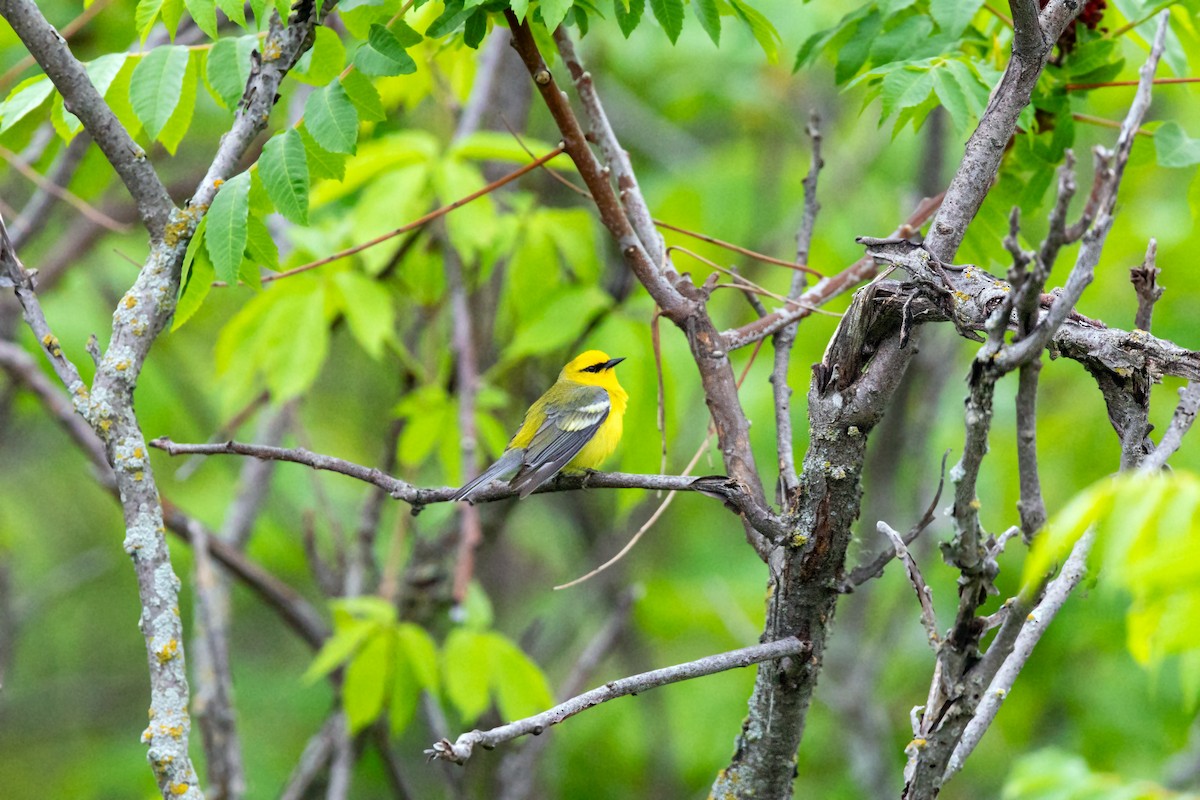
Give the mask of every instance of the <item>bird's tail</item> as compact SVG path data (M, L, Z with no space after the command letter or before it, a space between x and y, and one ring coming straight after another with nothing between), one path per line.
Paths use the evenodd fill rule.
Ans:
M524 449L514 449L505 451L501 458L490 466L482 473L468 482L449 498L453 501L466 500L470 502L475 491L496 479L510 476L518 470L522 464L524 453Z

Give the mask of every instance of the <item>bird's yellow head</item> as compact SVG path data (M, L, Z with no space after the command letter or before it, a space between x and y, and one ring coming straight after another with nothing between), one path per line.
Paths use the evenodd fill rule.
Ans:
M625 392L618 382L614 369L625 357L611 358L604 352L597 350L589 350L575 357L562 370L560 378L578 383L599 386L609 391L610 395L626 396Z

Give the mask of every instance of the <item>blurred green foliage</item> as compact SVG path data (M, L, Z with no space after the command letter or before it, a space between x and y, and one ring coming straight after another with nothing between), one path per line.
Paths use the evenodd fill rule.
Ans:
M502 3L429 2L390 22L398 1L341 3L341 29L321 29L295 80L288 80L260 158L223 186L192 249L176 329L155 345L137 393L139 417L149 437L256 439L257 419L225 427L266 390L273 408L293 402L296 415L285 443L375 465L397 420L396 475L420 485L458 484L464 475L444 260L446 241L466 264L482 383L475 412L481 458L495 456L525 409L579 349L596 346L626 358L620 378L632 398L615 470L658 472L661 458L650 325L653 306L632 282L591 208L543 170L455 211L445 219L445 239L409 233L284 280L266 280L389 232L529 161L512 135L486 130L454 140L458 113L478 78L478 46ZM327 603L305 549L306 532L327 556L355 530L365 487L284 463L247 552L326 611L336 633L315 658L269 609L237 584L233 591L233 676L251 798L277 794L310 735L320 727L335 699L323 675L344 665L342 690L354 726L386 716L419 797L442 797L441 771L422 763L434 733L417 707L417 691L442 698L453 734L547 706L572 664L630 585L640 587L628 632L588 679L589 684L755 642L761 628L765 569L744 542L739 522L710 499L680 496L647 538L617 568L563 593L550 590L610 557L661 499L641 491L586 491L481 507L485 538L464 625L451 624L444 601L450 554L430 555L458 535L450 507L410 510L387 504L373 554L385 577L425 563L429 598L409 586L402 610L370 599ZM930 185L941 188L1004 65L1010 31L981 3L619 0L599 10L588 2L511 3L538 19L588 30L581 48L657 218L787 259L799 224L810 143L803 136L810 110L819 110L826 162L811 266L831 275L861 256L855 235L887 235ZM33 396L4 389L0 402L0 565L10 588L0 655L0 792L6 798L155 795L138 737L146 717L145 655L118 507L95 485L87 464ZM1182 758L1197 760L1193 729L1196 664L1167 658L1149 673L1121 592L1081 591L1054 622L979 749L943 798L1155 796ZM260 22L271 3L116 0L70 39L89 74L171 185L191 191L243 91ZM801 754L798 795L834 799L869 795L854 751L873 746L898 791L909 709L925 699L932 659L907 585L896 570L845 599ZM546 797L700 796L729 757L754 675L749 669L605 704L554 730L538 776ZM1090 175L1088 149L1116 133L1092 122L1124 115L1132 89L1067 90L1067 84L1136 78L1153 3L1114 2L1096 31L1080 28L1075 48L1048 69L959 258L1002 272L1008 257L1000 246L1010 208L1020 206L1029 243L1043 231L1054 169L1071 146L1080 160L1080 186ZM1165 294L1154 333L1197 348L1198 279L1190 267L1200 189L1200 109L1188 84L1160 87L1121 190L1120 214L1081 312L1130 328L1135 305L1126 270L1158 239ZM937 453L962 447L961 377L975 346L942 330L944 390L916 385L911 404L883 426L929 425L915 450L868 471L860 550L875 551L878 515L901 528L918 518L937 484ZM64 349L90 378L88 334L107 335L111 313L147 248L138 233L96 235L77 252L62 253L78 214L60 203L46 231L21 252L31 268L65 257L73 264L42 299ZM1043 371L1039 419L1043 488L1051 511L1114 470L1120 452L1101 398L1084 370L1054 361ZM0 141L46 174L79 124L37 70L22 68L5 75ZM663 326L662 348L668 471L678 473L704 441L707 412L685 340ZM163 496L217 529L236 493L240 462L213 457L199 464L153 455ZM992 450L980 486L984 524L999 532L1015 521L1016 455L1011 435L1014 380L998 387ZM775 463L768 351L733 353L768 483ZM801 324L790 376L798 452L806 445L804 390L837 320L813 315ZM1194 76L1199 51L1194 2L1174 3L1167 67L1176 76ZM667 239L784 293L791 273L672 233ZM68 188L93 204L119 207L123 192L93 147ZM922 561L943 620L956 599L955 574L936 558L949 524L930 529ZM1154 571L1124 572L1137 552L1114 542L1098 579L1135 595ZM215 43L162 45L163 24L172 32L186 12L214 39L217 9L248 28L223 25ZM502 752L478 755L463 769L471 796L488 797ZM1158 496L1158 522L1194 512L1193 478ZM753 319L737 292L717 292L711 312L724 328ZM382 765L368 752L355 774L355 797L387 792ZM523 145L540 156L559 134L535 103ZM1022 554L1011 546L999 582L1006 597L1020 590ZM25 53L8 26L0 25L0 68L13 67ZM191 552L173 541L189 627ZM1155 388L1151 420L1163 427L1178 383ZM7 174L4 201L15 209L31 194L24 179ZM63 26L83 10L77 1L38 4ZM677 252L679 268L700 283L711 268ZM1194 614L1171 633L1195 652ZM719 473L722 463L710 444L696 473ZM1187 442L1175 465L1197 470L1200 456ZM868 706L878 712L871 725L846 712ZM1064 278L1075 250L1068 247L1052 280ZM564 156L548 165L573 178Z

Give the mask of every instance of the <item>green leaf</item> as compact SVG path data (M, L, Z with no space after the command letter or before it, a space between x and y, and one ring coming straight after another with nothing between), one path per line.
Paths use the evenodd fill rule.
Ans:
M341 181L345 177L346 165L346 156L326 150L310 134L306 125L302 125L298 130L304 143L310 176L314 180L325 178Z
M189 127L194 113L198 79L198 59L190 59L180 89L180 98L175 110L164 125L157 138L158 140L170 154L174 155Z
M576 339L590 323L594 317L611 305L611 297L594 285L566 287L542 307L541 314L519 328L504 352L504 360L511 362L530 355L550 352L561 349Z
M382 712L387 689L386 680L394 659L395 650L393 637L385 630L378 630L365 643L348 665L342 688L342 701L347 720L347 725L351 733L357 732L376 720Z
M650 0L650 4L653 14L666 33L670 41L674 44L682 29L684 13L682 0Z
M424 33L427 38L439 38L453 32L473 13L474 9L464 9L464 0L449 0L446 4L443 13L431 23Z
M934 89L943 106L950 117L954 128L960 135L967 131L970 121L970 114L966 94L952 72L947 69L934 69L933 73L934 81Z
M384 121L387 117L380 95L370 78L358 70L353 70L340 80L342 85L363 121Z
M250 173L243 172L222 184L209 209L207 216L208 221L206 245L218 278L230 284L236 281L247 239L247 222L249 207Z
M414 667L398 641L393 645L395 654L388 715L390 729L394 736L402 733L411 721L419 704L422 690L415 673Z
M257 36L244 36L232 38L223 38L217 41L209 52L206 65L206 80L217 100L226 108L232 110L236 108L242 98L251 70L252 53L257 46Z
M417 67L415 62L407 53L404 45L394 33L382 25L371 25L367 43L359 48L355 54L354 61L356 68L368 76L394 76L414 73Z
M13 90L0 108L0 114L3 118L3 122L0 126L0 133L6 131L26 116L41 107L53 90L53 83L44 75L38 75L25 80L18 84Z
M547 679L541 669L513 643L499 634L492 633L488 635L491 652L491 682L501 717L508 720L521 719L546 710L555 704Z
M482 42L487 30L487 25L488 15L486 11L481 9L476 9L475 13L468 17L464 24L464 30L463 41L466 46L472 49L477 49Z
M311 93L305 104L305 125L314 140L324 149L336 153L353 154L356 149L358 126L358 115L345 90L340 83L335 82Z
M719 45L721 29L720 17L716 0L692 0L693 11L701 26L708 35L715 45Z
M184 0L164 0L160 14L171 40L174 41L184 10Z
M243 0L216 0L217 5L225 14L230 21L244 28L247 28Z
M835 73L835 81L840 85L854 77L866 63L884 21L877 14L865 18L856 25L847 29L851 31L848 40L841 43L837 50L837 59Z
M334 634L327 639L302 677L302 681L311 684L328 674L351 658L366 639L380 627L376 621L361 619L350 620L344 627L338 627Z
M385 286L357 272L339 272L332 277L343 301L340 305L355 339L371 357L377 360L383 356L385 343L395 338L395 307L390 293Z
M215 0L184 0L188 12L199 28L212 40L217 40L219 36Z
M983 4L983 0L930 0L930 14L944 35L949 38L956 38L961 35Z
M511 0L510 7L517 19L521 22L525 21L528 11L530 0Z
M158 17L163 5L163 0L139 0L135 10L134 22L136 31L140 38L141 43L144 44L150 31Z
M774 26L764 15L742 0L729 0L730 4L738 17L748 26L753 36L763 50L769 62L774 64L778 59L778 53L782 40L780 35Z
M933 87L933 76L930 70L904 68L887 73L882 83L881 99L882 103L882 119L886 119L895 111L918 105L926 99Z
M339 75L345 65L346 54L344 45L336 32L326 26L318 26L315 30L315 37L313 45L300 59L290 75L302 82L317 86L323 86Z
M572 0L541 0L539 7L543 22L548 30L553 31L558 28L566 16L572 5Z
M261 288L261 277L259 268L264 267L271 270L279 270L279 255L277 246L266 224L261 217L252 214L248 217L246 253L248 257L241 264L239 274L243 282L256 288Z
M436 385L430 385L409 394L396 408L397 418L421 422L407 425L402 433L397 450L397 456L401 464L408 467L418 466L426 460L436 446L441 433L442 423L452 420L452 408L446 392Z
M303 140L297 130L289 128L271 138L264 147L258 163L258 172L275 208L288 220L299 225L308 225L309 169Z
M171 331L177 330L199 310L212 288L212 283L215 279L215 271L204 244L204 235L207 224L207 217L201 219L186 250L183 264L180 293L176 306Z
M428 632L423 628L415 624L405 622L398 625L396 629L397 640L401 650L405 653L420 687L435 694L439 692L441 684L439 662L436 645Z
M1182 127L1177 122L1171 121L1159 127L1154 134L1154 139L1158 165L1169 168L1186 167L1200 163L1200 139L1194 139L1188 136Z
M396 19L389 25L389 29L395 36L404 48L408 48L420 44L424 41L424 36L412 28L402 19Z
M911 58L915 42L923 42L929 39L934 25L927 16L918 14L906 18L894 27L878 36L870 47L870 59L873 64L886 64L906 57Z
M489 690L491 679L490 649L487 635L462 628L455 628L449 633L444 644L442 661L444 684L447 697L465 723L470 724L477 720L490 705Z
M286 297L276 304L262 334L266 347L264 370L268 388L279 402L284 402L300 395L309 389L323 366L329 345L329 328L326 314L327 300L323 285L318 284L303 293Z
M391 625L397 620L397 610L395 604L384 598L372 595L363 595L352 597L342 598L335 601L335 617L345 620L356 618L370 619L382 625Z
M620 30L627 39L640 22L644 12L645 0L629 0L627 9L622 0L614 0L614 14Z
M130 96L134 111L151 139L157 139L175 111L182 97L190 56L188 48L181 46L160 46L149 51L134 68L131 81Z

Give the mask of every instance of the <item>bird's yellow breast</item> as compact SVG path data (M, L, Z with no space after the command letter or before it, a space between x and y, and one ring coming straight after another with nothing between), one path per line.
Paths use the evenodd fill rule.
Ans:
M587 469L597 469L615 450L622 436L623 430L623 416L625 409L625 403L623 398L619 408L612 392L609 393L614 405L608 416L592 438L563 469L568 470L579 471Z

